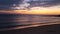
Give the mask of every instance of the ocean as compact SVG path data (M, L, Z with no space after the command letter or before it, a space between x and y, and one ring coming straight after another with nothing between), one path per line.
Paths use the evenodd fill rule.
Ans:
M38 23L49 23L56 22L60 21L60 17L56 16L50 16L38 15L34 15L22 14L0 14L0 29L9 28L15 27L23 25L26 25Z

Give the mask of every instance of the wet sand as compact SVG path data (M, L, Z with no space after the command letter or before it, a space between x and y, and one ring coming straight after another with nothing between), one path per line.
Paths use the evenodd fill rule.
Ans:
M14 30L2 31L0 31L0 34L60 34L60 24L56 24L52 25L48 25L35 27L27 28Z

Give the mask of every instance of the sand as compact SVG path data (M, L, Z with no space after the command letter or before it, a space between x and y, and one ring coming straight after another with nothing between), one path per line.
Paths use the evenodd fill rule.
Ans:
M26 27L25 25L26 28L17 29L13 30L1 31L0 30L0 34L60 34L60 22L59 24L57 23L53 23L55 24L51 23L49 24L44 24L46 25L42 24L41 25L39 24L32 24L36 26L37 27L32 26L34 27ZM37 26L38 25L40 26Z

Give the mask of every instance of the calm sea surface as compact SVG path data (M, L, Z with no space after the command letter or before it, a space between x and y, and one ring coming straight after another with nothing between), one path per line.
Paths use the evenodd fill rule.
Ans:
M35 23L47 23L60 21L60 17L48 16L35 15L20 15L22 14L18 15L14 15L10 14L11 15L7 14L0 14L0 28L8 28L19 25L25 25Z

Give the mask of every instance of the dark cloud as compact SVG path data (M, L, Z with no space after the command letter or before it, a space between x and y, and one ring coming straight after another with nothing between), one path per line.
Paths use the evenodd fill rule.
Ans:
M7 5L18 4L22 2L22 0L0 0L0 5Z
M17 7L19 3L20 4L21 4L23 0L0 0L0 9L7 9L7 10L12 8L10 7L15 7L13 5L14 3Z
M8 10L9 9L14 9L15 6L16 9L20 9L23 8L21 9L27 8L36 7L37 6L42 7L40 6L45 7L49 7L57 5L60 5L60 0L0 0L0 9L7 9ZM28 6L27 7L27 5L28 5ZM13 7L14 8L12 8L12 7Z
M40 0L36 1L33 1L27 2L31 4L30 7L39 6L45 7L49 7L57 5L60 5L60 0Z

